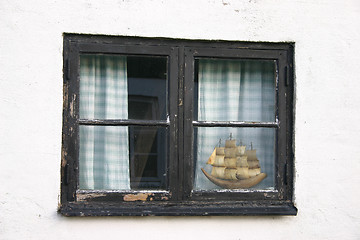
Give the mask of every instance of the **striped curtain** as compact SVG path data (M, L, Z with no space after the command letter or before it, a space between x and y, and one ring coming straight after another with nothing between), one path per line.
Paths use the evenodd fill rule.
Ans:
M275 63L272 61L255 61L251 60L247 61L211 59L199 59L198 88L198 121L254 121L271 122L275 121ZM249 150L252 147L257 150L257 156L260 162L262 172L265 172L269 176L256 188L274 188L275 151L275 132L273 129L255 128L238 128L200 127L195 129L195 178L194 189L201 190L218 189L219 187L210 182L199 169L204 168L207 172L211 173L211 166L206 164L208 158L213 151L214 147L218 145L221 138L222 142L221 145L224 146L225 141L231 134L233 139L237 139L237 144L243 143Z
M80 126L79 173L79 189L102 190L130 190L129 157L128 128L115 126ZM120 56L92 55L82 55L80 58L80 119L128 119L127 67L126 62L126 57Z

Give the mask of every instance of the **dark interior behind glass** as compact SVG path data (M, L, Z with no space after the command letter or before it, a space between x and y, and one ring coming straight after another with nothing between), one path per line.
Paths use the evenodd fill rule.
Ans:
M128 89L128 118L139 120L166 120L167 116L167 57L151 57L127 56L127 63ZM165 176L167 148L166 128L162 127L136 126L129 126L130 180L131 189L165 189L166 185Z

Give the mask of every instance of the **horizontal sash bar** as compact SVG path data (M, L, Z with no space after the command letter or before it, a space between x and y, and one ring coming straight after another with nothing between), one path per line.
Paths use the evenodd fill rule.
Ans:
M90 120L86 119L79 119L78 122L81 125L91 125L110 126L168 126L170 125L169 121L163 120L138 120L126 119L116 120L112 119L106 120L94 119Z
M193 126L200 127L244 127L263 128L279 128L279 123L277 122L250 122L230 121L193 121Z

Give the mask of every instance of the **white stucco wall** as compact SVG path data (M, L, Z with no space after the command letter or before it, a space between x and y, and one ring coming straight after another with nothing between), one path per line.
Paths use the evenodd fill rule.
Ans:
M152 0L95 0L91 1L81 0L40 0L36 1L16 0L0 0L0 239L94 239L110 237L117 239L124 236L128 239L229 239L360 239L360 142L360 0L337 0L197 0L170 1ZM62 32L159 37L263 41L294 41L296 45L296 122L295 126L296 166L295 199L299 212L297 217L151 217L135 218L123 217L101 218L66 218L56 213L59 196L62 111Z

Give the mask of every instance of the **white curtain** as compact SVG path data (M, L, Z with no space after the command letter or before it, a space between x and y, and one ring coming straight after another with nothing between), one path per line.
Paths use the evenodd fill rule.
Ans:
M275 121L275 63L272 61L245 61L210 59L199 59L198 88L198 121L254 121L271 122ZM257 150L257 155L261 165L262 172L266 172L268 176L257 188L269 188L274 187L274 171L275 161L274 157L275 143L275 129L252 128L199 127L195 129L195 178L194 189L199 190L218 189L219 187L210 182L203 174L200 169L203 168L211 173L211 166L207 165L206 162L213 150L219 143L220 138L222 141L222 147L231 134L233 139L237 139L237 145L241 142L249 149L252 147Z
M128 128L116 126L80 126L79 172L79 189L130 190L129 157ZM80 59L80 119L128 119L128 107L127 74L126 57L118 56L90 55L82 55Z

